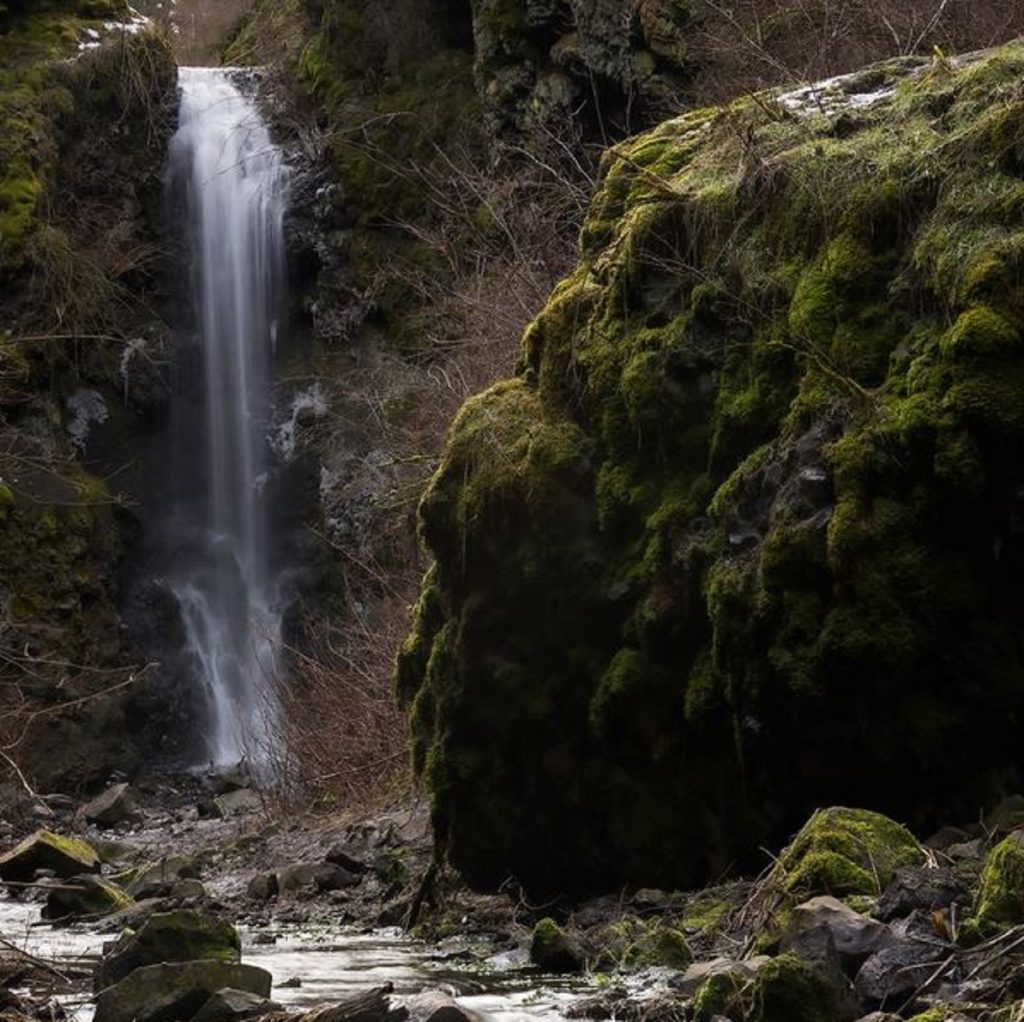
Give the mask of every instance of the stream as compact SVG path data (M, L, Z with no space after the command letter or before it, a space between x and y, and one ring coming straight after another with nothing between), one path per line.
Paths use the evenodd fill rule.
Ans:
M441 989L455 996L459 1004L485 1022L520 1022L524 1020L562 1020L568 1004L595 987L582 977L536 976L509 954L482 961L455 951L450 954L406 937L398 929L378 930L370 933L320 930L276 925L263 930L242 929L242 961L268 970L274 978L272 998L289 1010L302 1011L336 1001L358 991L386 983L393 984L396 994L413 994L425 989ZM55 927L39 922L40 904L0 899L0 936L21 949L61 968L89 967L101 956L104 943L115 938L79 926ZM60 999L68 1007L75 1022L92 1022L92 1006L78 994ZM276 944L255 943L260 933L275 935ZM302 985L281 985L297 978Z

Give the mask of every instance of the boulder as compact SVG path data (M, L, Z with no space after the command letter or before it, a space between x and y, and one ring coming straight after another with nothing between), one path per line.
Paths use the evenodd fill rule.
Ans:
M278 879L276 873L265 873L252 876L247 887L247 894L249 898L258 901L266 901L275 896L279 893Z
M1024 830L1017 830L1001 841L988 855L982 873L975 914L970 923L979 936L985 936L1004 928L1024 922Z
M409 1013L411 1022L473 1022L475 1016L458 1005L450 995L439 990L429 990L405 999L404 1003Z
M281 1005L269 999L247 991L228 988L216 992L206 1001L191 1022L242 1022L247 1019L260 1017L271 1012L282 1010Z
M69 879L84 873L99 872L100 861L96 851L86 842L80 839L61 836L47 830L39 830L0 857L0 880L21 882L31 881L38 870L52 870L54 875L63 879Z
M361 856L360 851L347 844L340 844L330 849L324 858L326 862L340 867L351 873L356 874L368 872L370 868Z
M950 947L939 939L927 918L916 914L889 927L894 940L868 958L857 973L854 983L855 993L866 1010L898 1010L934 972L937 966L949 953Z
M579 945L562 930L554 920L546 918L538 922L533 931L530 948L530 961L544 971L556 973L571 973L581 971L584 965L584 955Z
M841 1018L852 1019L852 1015L842 1015L833 990L811 965L794 955L783 954L766 963L759 971L754 986L753 1008L750 1016L751 1022L839 1022Z
M132 898L124 891L112 883L93 874L84 874L71 878L66 884L48 891L42 915L47 920L64 920L86 917L99 917L111 914L133 906Z
M818 896L797 906L793 911L782 937L782 945L785 950L798 941L801 934L823 927L830 937L833 945L845 968L859 964L893 939L888 926L855 911L832 896Z
M186 856L169 856L154 863L142 867L136 871L127 885L129 892L138 900L166 896L171 893L175 885L183 879L197 879L199 874L197 864L193 858Z
M969 901L969 887L961 873L947 867L932 868L921 866L910 866L898 869L880 899L875 913L878 918L885 921L908 916L915 910L929 912L946 908L955 901L964 902Z
M815 813L782 854L772 876L791 894L807 897L818 895L880 895L899 867L923 863L924 851L908 830L881 814L865 810L833 807Z
M742 961L722 957L690 964L683 972L671 978L668 982L669 986L686 998L694 996L707 981L716 977L725 976L733 978L739 983L747 982L754 977L761 966L770 960L764 956L758 956Z
M216 796L213 801L216 815L222 818L229 818L256 813L261 811L263 807L263 802L259 794L251 789L241 788Z
M102 826L114 826L121 823L137 819L141 816L133 791L128 783L121 783L112 786L82 807L81 815L86 821Z
M229 988L269 998L272 980L270 972L253 966L208 960L204 961L182 961L149 965L137 968L119 982L100 991L96 998L94 1022L178 1022L183 1019L191 1019L217 991Z
M135 969L163 962L171 963L198 960L211 960L234 965L240 961L240 938L237 930L230 922L190 910L152 914L135 933L127 932L120 937L98 965L94 977L94 989L101 990L119 982Z
M341 866L334 864L325 863L318 866L314 873L313 881L318 891L333 891L351 888L359 885L363 878L361 873L351 871Z

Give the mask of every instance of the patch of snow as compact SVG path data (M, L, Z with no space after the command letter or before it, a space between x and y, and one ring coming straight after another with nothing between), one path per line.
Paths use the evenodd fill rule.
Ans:
M102 396L98 391L88 388L81 388L68 398L66 404L71 417L66 429L79 452L84 451L91 426L105 423L109 417L109 411Z

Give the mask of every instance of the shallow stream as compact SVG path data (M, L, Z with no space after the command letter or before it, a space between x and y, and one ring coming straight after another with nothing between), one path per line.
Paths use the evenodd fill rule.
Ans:
M409 939L398 930L380 930L369 934L319 931L277 926L265 931L276 936L276 944L255 944L259 931L242 930L244 962L265 968L274 976L273 999L288 1009L302 1010L336 1001L352 993L390 981L398 994L411 994L426 989L443 989L484 1022L521 1022L525 1020L562 1020L567 1004L594 987L579 977L540 977L520 968L515 956L499 956L481 961L471 954L447 953ZM76 927L53 927L39 922L39 903L25 904L0 898L0 937L61 970L86 968L96 961L112 936ZM74 1012L74 1022L91 1022L92 1006L77 995L63 999ZM281 985L298 979L300 985Z

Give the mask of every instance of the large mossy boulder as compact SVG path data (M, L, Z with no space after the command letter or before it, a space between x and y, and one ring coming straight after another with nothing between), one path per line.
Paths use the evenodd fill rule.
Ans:
M235 926L228 921L189 910L152 914L136 932L126 931L116 942L99 964L94 975L94 988L99 991L120 981L137 968L164 962L182 962L196 960L212 960L229 964L239 963L241 946L239 934Z
M852 1018L850 1014L843 1015L841 1002L836 993L811 965L795 955L785 954L771 960L759 970L755 981L751 1022L840 1022L844 1018Z
M0 880L22 882L31 881L38 870L50 870L58 878L67 879L83 873L99 872L100 864L99 856L89 844L81 839L62 836L47 830L40 830L0 856Z
M229 988L246 992L262 998L269 998L272 980L270 972L254 966L208 960L153 964L136 969L121 981L99 992L96 998L95 1022L175 1022L193 1017L217 991Z
M1018 284L1024 185L1024 101L1014 91L1024 69L1024 44L957 61L901 59L800 94L741 98L727 107L688 112L609 151L582 236L580 262L524 335L519 376L469 400L454 423L444 456L421 505L422 535L434 558L397 671L415 734L415 764L431 785L438 843L474 885L494 887L512 875L534 893L584 892L622 883L686 887L729 865L757 866L759 846L777 847L817 805L866 805L923 829L986 804L996 780L1024 766L1017 725L1024 703L1024 294Z
M974 916L969 921L968 931L971 935L985 936L1024 922L1024 830L1018 830L1011 834L992 849L985 862L978 893Z
M899 867L924 863L924 851L918 842L906 828L882 815L871 811L834 807L815 813L780 857L773 872L773 878L791 895L801 898L820 896L881 895Z

